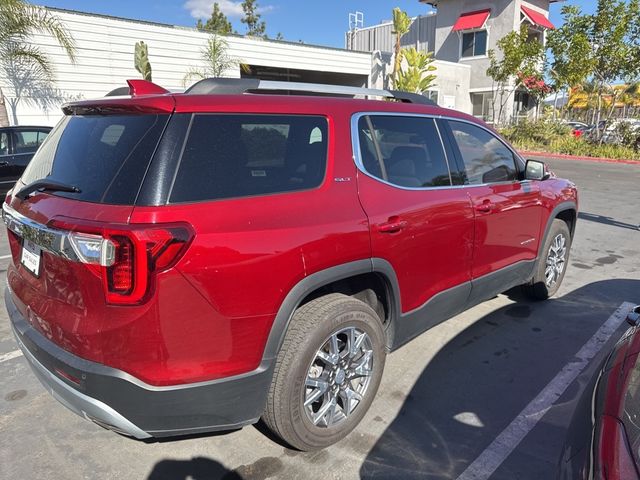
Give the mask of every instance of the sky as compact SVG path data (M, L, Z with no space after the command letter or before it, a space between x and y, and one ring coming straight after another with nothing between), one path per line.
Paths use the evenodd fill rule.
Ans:
M394 0L389 2L378 0L258 0L258 4L267 27L267 33L271 38L281 33L285 40L335 47L344 47L344 35L349 27L349 13L359 11L364 14L364 26L371 26L391 18L391 11L396 5L412 16L428 13L430 7L416 0ZM37 0L32 3L53 7L184 26L194 26L198 18L205 18L209 16L214 0ZM242 12L240 0L217 0L222 10L229 18L237 32L243 34L247 29L240 21ZM568 0L552 4L550 16L552 22L556 25L562 24L560 9L563 4L572 4L580 6L585 13L593 13L598 0Z

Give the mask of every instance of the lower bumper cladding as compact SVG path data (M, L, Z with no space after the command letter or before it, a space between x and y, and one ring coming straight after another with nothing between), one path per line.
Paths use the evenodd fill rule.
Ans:
M147 384L123 371L77 357L48 340L29 324L16 306L11 292L8 287L5 292L5 302L17 342L38 379L52 396L73 412L103 427L137 439L157 438L224 430L233 430L256 422L262 414L272 376L272 361L252 372L228 378L192 384L159 387Z

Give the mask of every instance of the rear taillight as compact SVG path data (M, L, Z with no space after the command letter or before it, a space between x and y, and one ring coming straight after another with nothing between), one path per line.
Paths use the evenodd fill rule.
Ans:
M114 255L113 264L106 268L107 292L123 295L128 295L132 293L134 286L134 268L135 266L133 242L127 237L123 236L115 236L110 239L114 245Z
M637 480L639 477L632 457L629 448L624 427L617 418L604 414L601 418L600 430L598 442L598 466L595 478L599 480Z
M107 302L113 304L137 304L143 302L153 287L153 274L172 268L185 253L194 236L193 228L187 224L159 224L124 226L120 228L106 228L94 223L86 224L78 224L65 219L56 219L51 223L51 227L68 230L67 237L75 258L101 277Z
M104 269L104 282L107 301L113 304L133 304L141 302L149 292L152 281L152 274L166 270L174 266L186 251L193 237L193 231L191 227L185 224L177 225L173 224L160 226L156 225L143 228L135 228L123 235L119 232L106 231L103 236L114 244L114 262Z

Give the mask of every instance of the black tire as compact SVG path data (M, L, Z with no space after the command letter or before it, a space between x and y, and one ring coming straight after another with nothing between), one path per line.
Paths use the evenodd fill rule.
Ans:
M540 252L540 255L534 276L530 283L523 285L523 291L526 296L534 300L545 300L554 295L558 290L566 273L569 257L569 252L571 244L571 235L568 227L566 223L559 219L554 219L543 246ZM564 238L565 248L562 270L557 276L552 284L548 284L546 274L547 262L553 254L552 248L557 247L554 243L559 235Z
M343 438L355 428L370 407L380 383L386 355L384 333L380 320L372 308L363 302L342 294L329 294L313 300L301 307L295 312L276 361L273 380L268 395L267 405L262 420L271 431L292 447L304 451L317 450L333 444ZM325 394L308 407L304 406L305 395L311 396L314 387L308 387L305 383L312 367L314 372L321 371L319 379L331 372L333 382L326 382L330 389L349 389L358 384L363 376L356 378L353 369L347 368L342 369L318 361L317 354L336 333L336 338L345 338L349 335L345 331L357 335L366 334L361 343L370 346L371 371L360 401L356 403L349 415L343 418L345 401L336 397L338 404L342 406L338 413L341 417L335 424L323 426L314 425L309 409L313 409L316 403L322 402L321 407L329 403ZM354 379L344 378L345 373L354 375ZM350 356L338 357L346 362ZM364 357L364 353L359 357L361 362ZM346 349L349 342L341 346Z

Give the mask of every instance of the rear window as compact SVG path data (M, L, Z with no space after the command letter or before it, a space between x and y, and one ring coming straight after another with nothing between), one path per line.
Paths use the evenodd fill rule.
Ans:
M80 189L80 193L51 192L55 195L91 202L130 205L134 203L149 163L170 115L145 115L66 116L48 136L26 169L21 180L26 184L45 178L75 186Z
M309 189L319 186L324 179L327 154L327 120L320 116L267 115L199 114L194 116L170 197L170 203L198 201L260 195Z

